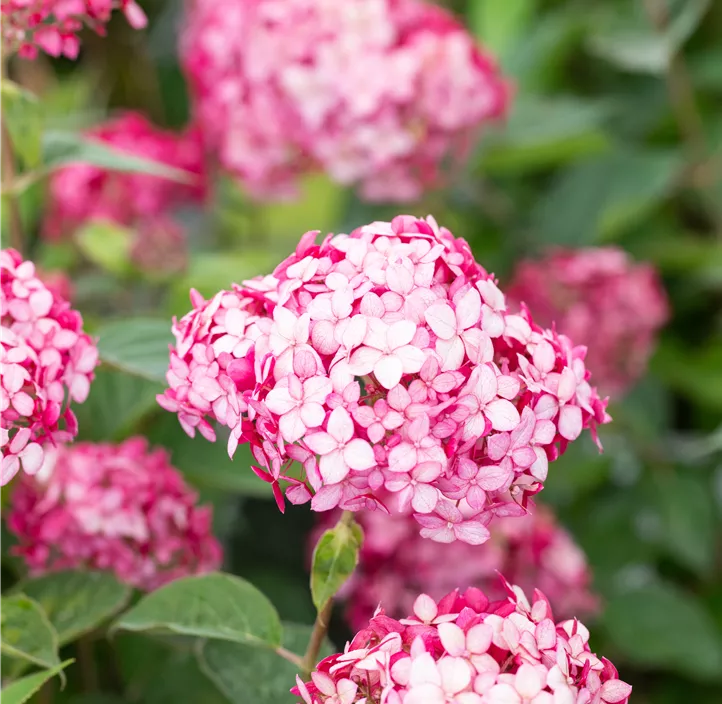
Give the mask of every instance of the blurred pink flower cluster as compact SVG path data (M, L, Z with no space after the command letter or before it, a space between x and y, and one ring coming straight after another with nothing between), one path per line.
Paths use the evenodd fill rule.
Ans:
M93 221L107 221L135 229L135 237L131 254L135 264L144 269L176 271L185 265L185 245L182 226L171 216L174 208L203 201L207 186L200 137L197 129L191 128L179 134L162 130L154 126L140 113L128 112L88 131L87 136L121 152L150 160L186 172L193 183L185 184L158 176L108 170L91 164L75 163L57 171L50 180L50 202L43 228L44 237L53 240L68 237L84 224Z
M71 401L82 403L87 397L98 359L98 353L94 341L83 332L81 314L71 309L69 303L49 290L37 276L32 262L24 261L16 250L0 250L0 311L2 330L0 345L0 407L2 422L0 433L3 458L0 484L6 485L21 468L28 474L36 474L43 462L43 444L70 441L77 433L77 421L69 405Z
M172 328L176 339L167 376L170 387L158 400L165 409L178 413L182 425L192 436L196 428L213 441L212 419L230 428L229 452L232 456L239 441L250 442L261 478L272 484L280 507L284 504L279 480L291 483L285 495L295 504L312 500L312 510L375 508L382 490L396 495L400 512L413 511L423 536L446 543L458 540L478 545L489 538L488 524L493 516L523 516L528 498L542 489L549 463L588 427L596 438L596 425L610 420L584 366L585 351L565 337L535 325L527 310L511 315L492 276L475 262L467 243L433 221L401 216L315 243L316 232L304 234L296 250L272 275L220 293L207 302L193 292L193 310ZM305 482L288 475L293 460L303 464Z
M444 704L451 701L460 704L626 704L632 687L620 680L616 669L610 661L590 651L588 629L576 619L555 623L551 607L544 594L536 589L531 604L520 588L504 584L510 595L507 599L491 603L482 591L471 587L461 594L456 589L437 602L424 593L415 600L411 616L397 621L380 610L346 647L343 653L334 654L321 661L306 684L297 676L297 686L291 691L308 704Z
M260 198L293 196L299 175L320 168L338 183L359 185L363 197L376 200L412 200L442 179L442 163L462 161L482 125L505 114L510 94L491 57L476 46L473 38L447 11L421 0L196 0L189 5L181 47L182 58L194 102L194 112L208 147L224 167L237 175L252 194Z
M38 49L54 57L63 56L73 59L78 56L80 45L78 34L86 25L102 36L113 10L121 9L132 28L139 29L146 26L147 18L135 0L2 0L0 7L3 23L3 54L17 53L24 58L36 58Z
M7 525L20 541L14 551L25 559L32 575L51 571L82 568L113 571L119 580L144 590L151 590L180 577L214 570L220 566L222 555L221 547L211 532L212 508L196 506L197 496L185 484L180 473L171 466L165 449L149 449L145 438L135 437L117 445L107 444L79 443L49 451L42 470L33 477L23 477L12 493Z
M365 532L357 568L340 595L346 600L346 618L352 629L358 630L367 622L379 605L393 618L403 618L411 609L416 596L422 591L437 600L457 586L481 588L490 598L504 598L499 572L526 591L537 587L547 596L557 614L566 618L596 611L598 600L590 590L591 577L585 555L547 507L535 506L526 517L500 519L490 526L491 537L484 546L471 546L461 542L445 545L420 538L415 521L408 515L391 515L379 510L358 513L356 519ZM310 548L314 546L322 531L333 526L335 516L326 514L310 538Z
M623 250L612 247L574 250L557 249L541 260L527 260L520 263L508 293L509 301L518 306L523 301L542 325L551 325L580 344L589 344L589 351L586 362L602 392L619 396L644 374L658 332L668 319L669 313L667 298L656 271L650 264L635 264Z

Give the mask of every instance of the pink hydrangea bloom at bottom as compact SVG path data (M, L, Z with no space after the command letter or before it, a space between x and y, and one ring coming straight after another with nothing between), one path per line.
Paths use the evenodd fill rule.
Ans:
M223 551L211 531L212 508L196 506L197 496L185 483L180 473L171 465L164 449L150 449L145 439L137 436L117 445L109 444L80 443L47 452L44 467L33 477L24 476L11 495L8 526L20 541L14 552L24 558L32 575L65 569L85 568L113 571L119 580L144 590L151 590L179 577L211 571L220 567Z
M549 599L556 613L563 617L593 613L598 605L598 599L590 590L591 576L585 555L567 531L559 525L550 509L536 505L527 516L499 519L490 526L491 537L484 545L475 546L459 541L443 544L420 537L414 517L377 510L357 513L356 519L365 532L357 569L341 593L346 601L346 619L352 629L361 628L380 604L389 616L400 619L409 612L418 593L422 591L437 600L457 586L482 588L490 598L502 598L505 592L497 576L500 572L527 591L537 586ZM330 527L336 514L328 518L324 518L312 535L312 548L323 529Z
M381 609L341 652L330 656L319 662L308 683L297 677L297 686L291 691L308 704L498 704L626 704L633 688L620 679L613 663L589 650L589 630L576 619L555 622L549 602L539 590L534 591L532 600L528 600L523 591L505 582L508 598L493 602L480 590L471 588L462 593L453 591L437 602L425 593L417 597L410 617L399 620L392 619Z

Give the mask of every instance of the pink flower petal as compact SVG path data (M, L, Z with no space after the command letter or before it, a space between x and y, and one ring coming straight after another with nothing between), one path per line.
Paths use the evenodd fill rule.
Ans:
M429 326L438 337L444 340L448 340L455 336L457 332L457 327L456 316L452 308L447 303L440 303L430 306L425 312L424 317Z
M369 443L362 439L356 438L347 443L343 452L343 456L346 464L353 470L366 470L374 467L376 463L373 450Z
M484 413L491 423L493 429L501 431L510 431L514 429L520 421L520 417L517 410L511 402L505 399L498 399L487 404L484 410Z
M396 356L387 355L382 357L375 365L373 371L379 383L386 389L390 389L396 386L400 381L403 374L403 362Z

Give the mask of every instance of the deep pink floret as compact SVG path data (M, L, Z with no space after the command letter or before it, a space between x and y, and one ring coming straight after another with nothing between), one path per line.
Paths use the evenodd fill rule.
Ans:
M587 366L593 371L595 380L603 392L613 395L620 395L644 374L659 331L669 318L669 308L666 294L656 271L650 264L633 262L623 250L612 247L573 250L555 249L541 260L526 260L519 264L509 290L509 298L512 305L526 304L541 325L555 324L556 329L582 344L588 345Z
M295 504L312 500L312 510L383 508L382 492L395 493L399 511L413 513L423 536L441 542L482 543L489 539L488 523L495 517L524 515L529 497L542 490L549 464L588 427L596 438L596 425L610 420L584 366L585 351L564 336L536 326L527 310L511 315L493 277L475 262L467 243L434 222L401 215L390 222L375 222L346 235L328 236L318 245L313 231L304 235L295 253L278 266L273 275L220 292L209 301L192 292L193 311L172 326L176 341L167 378L170 388L158 400L165 409L176 413L191 436L197 428L209 440L215 439L214 420L230 428L229 451L232 457L238 442L249 442L259 466L254 471L272 486L282 508L281 479L287 485L286 497ZM300 476L290 471L294 460L303 466Z
M17 52L22 58L35 59L39 50L53 57L64 56L74 60L79 53L80 43L78 35L84 26L90 27L101 36L105 35L105 27L115 9L121 9L132 28L139 29L146 26L147 18L135 0L1 0L3 53L8 55Z
M449 175L448 162L458 169L483 127L506 113L510 92L491 57L477 46L474 39L452 15L432 3L418 0L197 0L188 3L181 45L182 63L190 85L194 116L202 128L208 150L224 168L235 174L252 195L261 198L294 196L299 176L320 169L338 183L358 186L362 197L375 200L407 201L418 198L425 189L436 186Z
M345 618L354 631L366 624L380 603L388 616L401 619L411 610L416 597L421 591L438 600L458 585L462 588L477 587L494 600L506 596L497 574L502 573L525 590L541 589L548 598L555 612L562 617L581 616L595 612L599 601L590 589L591 575L585 555L569 533L559 524L549 508L537 505L524 517L499 519L489 526L491 537L483 546L474 546L458 541L448 545L424 539L418 534L418 526L411 516L380 511L360 511L355 518L365 532L358 565L349 581L344 585L341 596L346 603ZM312 549L323 530L332 527L338 514L323 514L317 528L310 535L308 548Z
M95 343L83 330L82 317L56 292L48 288L38 276L32 262L23 260L17 250L0 250L0 310L2 330L0 345L0 394L2 465L0 484L6 485L21 468L28 474L36 474L43 462L43 445L70 441L77 435L77 421L70 407L71 402L82 403L87 398L98 360L98 353Z
M58 570L79 568L112 571L120 581L145 590L151 590L180 577L216 570L221 564L222 548L211 532L212 508L196 506L197 496L185 483L180 472L171 466L166 450L149 448L145 438L136 437L119 444L79 443L49 451L43 468L33 477L24 477L13 490L7 525L20 541L14 552L24 558L31 574L37 575Z
M552 704L627 704L632 687L620 679L613 663L589 650L589 630L577 619L555 622L549 602L541 591L535 590L531 602L521 589L505 583L508 597L492 603L480 589L454 590L437 602L425 593L417 597L409 618L396 620L386 615L382 607L341 653L331 655L320 662L306 683L299 676L292 692L307 704Z

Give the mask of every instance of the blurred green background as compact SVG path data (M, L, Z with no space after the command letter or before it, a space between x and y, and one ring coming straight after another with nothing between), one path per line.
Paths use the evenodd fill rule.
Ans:
M610 658L633 686L635 703L722 702L722 169L722 2L716 0L460 0L447 3L495 55L514 84L516 95L507 125L486 133L466 171L448 191L429 194L424 202L390 207L366 204L319 176L308 180L304 199L291 205L251 204L231 181L218 182L211 208L181 213L191 239L188 271L168 281L148 280L108 255L112 232L86 237L81 247L44 245L36 239L45 196L42 178L21 194L25 231L36 234L30 253L43 267L72 271L78 305L93 331L103 327L108 350L125 345L131 358L134 339L126 327L108 328L108 316L146 315L148 323L134 333L139 339L155 341L159 359L167 358L168 318L186 312L190 285L209 295L232 282L270 271L308 228L339 232L402 212L429 214L470 242L478 261L506 281L518 259L538 254L551 245L579 246L615 244L659 267L674 310L645 377L625 399L612 399L613 424L601 430L606 453L600 457L587 437L553 465L542 499L551 504L585 550L605 607L592 629L594 649ZM79 408L81 439L119 439L140 431L172 451L174 462L216 507L217 530L227 549L227 568L251 580L274 600L283 618L312 622L314 613L306 585L304 536L314 520L305 506L281 516L261 483L246 469L249 457L240 450L231 464L222 440L214 445L185 437L175 417L158 409L154 397L163 384L163 365L151 369L140 362L101 369L88 402ZM161 126L182 127L189 113L186 91L177 60L177 30L182 1L146 0L150 28L136 33L117 15L105 39L86 33L80 61L14 62L10 77L41 97L37 104L6 96L5 115L20 125L26 150L37 149L41 130L74 130L95 124L119 109L139 109ZM138 667L138 701L216 701L192 671L163 655L133 651L128 652L173 675L146 691ZM339 622L334 633L340 641L347 635Z

